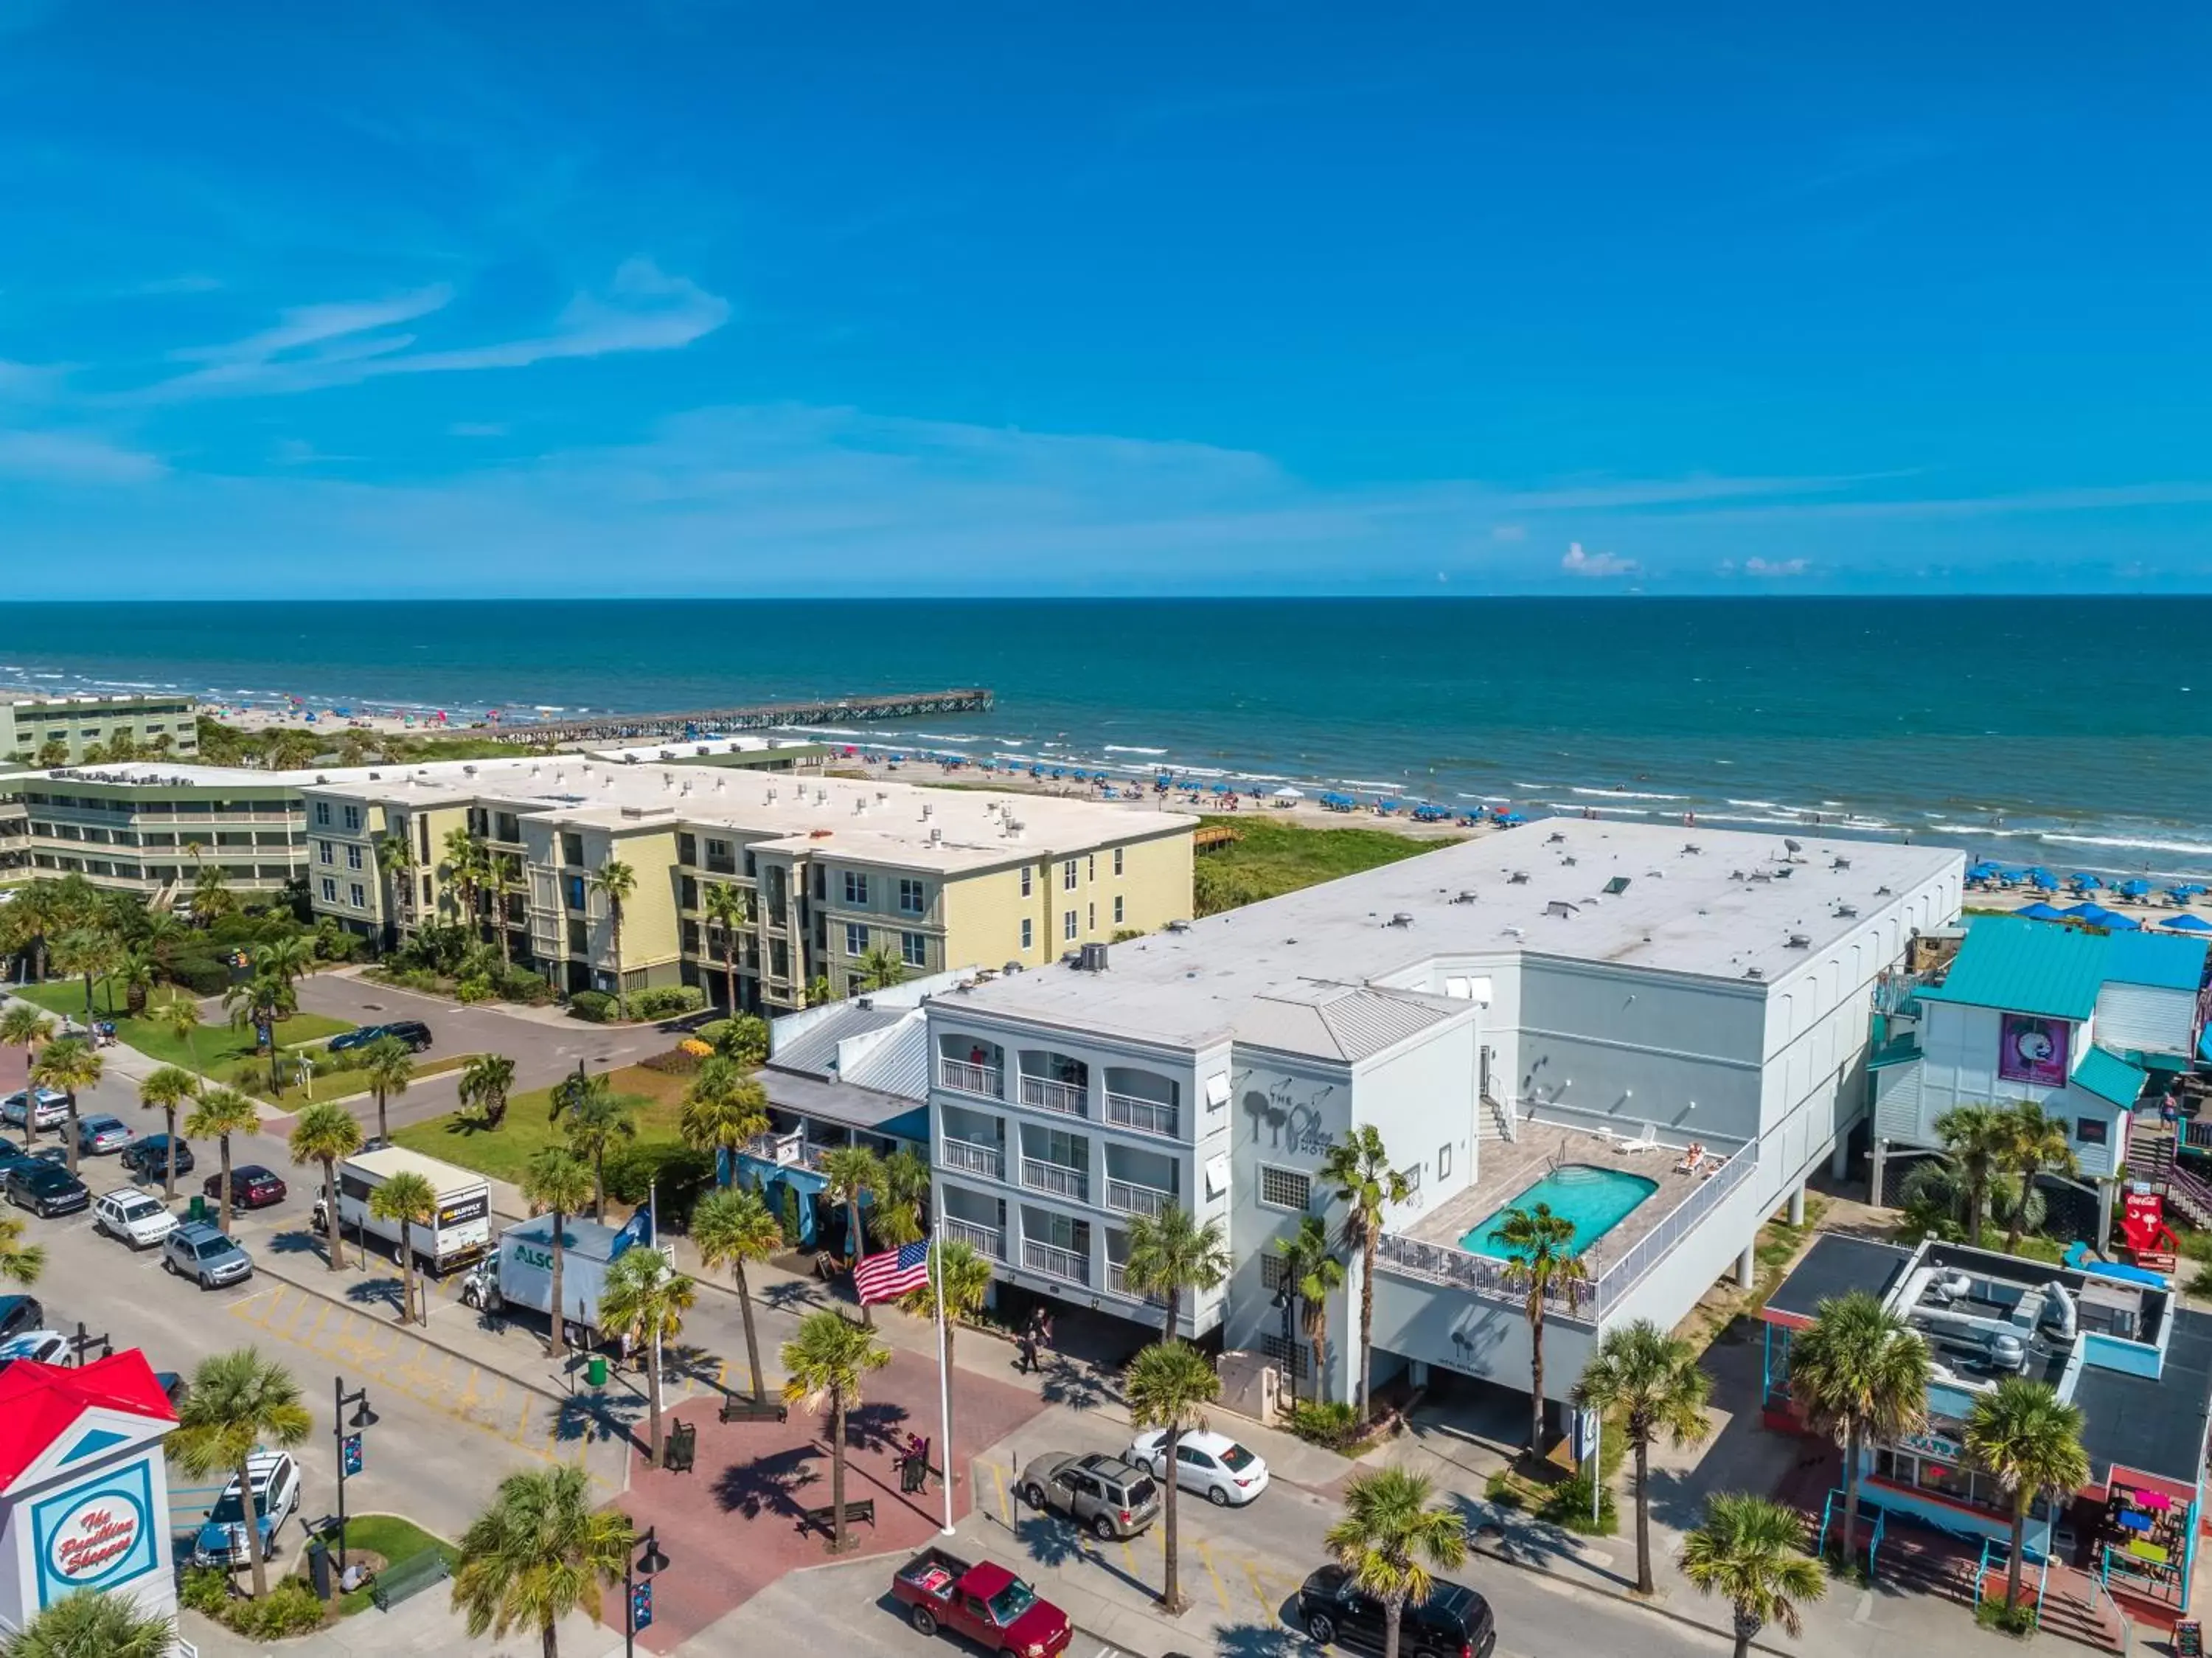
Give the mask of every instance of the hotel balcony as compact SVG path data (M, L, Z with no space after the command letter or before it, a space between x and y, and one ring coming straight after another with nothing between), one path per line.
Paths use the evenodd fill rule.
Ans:
M1004 1230L946 1215L942 1222L945 1236L950 1240L965 1242L980 1254L993 1260L1005 1261Z
M940 1086L949 1090L993 1099L1003 1098L1001 1074L997 1067L940 1058L939 1081Z
M1176 1203L1176 1196L1174 1192L1109 1177L1105 1186L1105 1207L1111 1210L1129 1216L1154 1216Z
M1042 1242L1024 1240L1023 1264L1030 1269L1071 1283L1087 1286L1091 1282L1090 1262L1086 1254Z
M1107 1124L1171 1138L1179 1134L1179 1112L1176 1106L1108 1089L1104 1096L1104 1115Z
M1020 1164L1020 1185L1029 1189L1079 1202L1088 1202L1088 1173L1086 1169L1024 1156Z
M940 1143L940 1161L946 1168L982 1175L994 1180L1003 1180L1005 1177L1005 1159L1003 1150L999 1145L947 1137Z
M1031 1107L1076 1117L1087 1115L1088 1093L1087 1086L1024 1074L1020 1084L1020 1103Z

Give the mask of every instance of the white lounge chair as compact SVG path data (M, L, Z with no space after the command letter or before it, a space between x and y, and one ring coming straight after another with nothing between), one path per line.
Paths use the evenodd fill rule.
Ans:
M1640 1135L1632 1138L1626 1136L1615 1137L1615 1143L1618 1149L1624 1153L1640 1152L1656 1149L1657 1145L1656 1125L1647 1123L1644 1126Z
M1701 1143L1693 1142L1684 1152L1674 1166L1674 1173L1693 1175L1698 1173L1700 1166L1708 1155Z

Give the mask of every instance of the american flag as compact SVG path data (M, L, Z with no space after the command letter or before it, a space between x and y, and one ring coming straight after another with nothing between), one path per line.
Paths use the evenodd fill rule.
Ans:
M926 1241L906 1244L896 1249L862 1258L854 1273L854 1282L861 1303L866 1304L893 1300L926 1285L930 1279L929 1246Z

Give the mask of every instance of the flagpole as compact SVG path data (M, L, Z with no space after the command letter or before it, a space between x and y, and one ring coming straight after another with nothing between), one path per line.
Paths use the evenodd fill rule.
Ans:
M944 1522L940 1534L946 1537L955 1536L953 1481L955 1464L951 1417L946 1305L939 1235L931 1240L930 1249L935 1279L934 1305L937 1314L940 1375L940 1408L943 1471L941 1484L944 1503Z

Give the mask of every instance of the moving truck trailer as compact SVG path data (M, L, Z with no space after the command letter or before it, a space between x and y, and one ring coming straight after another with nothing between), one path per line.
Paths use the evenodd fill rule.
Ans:
M407 1225L408 1240L418 1262L430 1273L441 1274L483 1258L490 1244L489 1186L483 1175L401 1147L389 1147L347 1158L337 1169L341 1225L365 1240L374 1240L395 1262L399 1259L400 1223L374 1216L369 1207L372 1193L396 1175L408 1172L423 1176L436 1196L432 1220ZM325 1201L319 1196L314 1205L313 1224L319 1232L328 1228Z
M513 1225L501 1234L495 1252L464 1279L460 1296L469 1307L495 1313L519 1307L552 1316L553 1217L549 1215ZM643 1243L650 1222L642 1210L636 1218L619 1230L572 1216L564 1216L562 1256L561 1314L569 1328L586 1346L598 1344L599 1306L609 1266L628 1249Z

